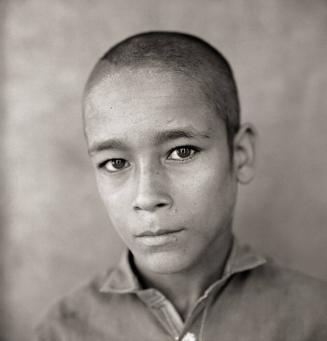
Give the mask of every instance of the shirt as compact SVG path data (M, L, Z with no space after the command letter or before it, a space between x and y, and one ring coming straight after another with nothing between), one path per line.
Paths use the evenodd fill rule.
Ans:
M234 239L232 250L225 265L223 274L204 293L198 300L190 315L183 321L171 302L167 300L163 294L153 288L143 289L132 269L130 259L131 255L128 251L124 252L118 265L103 276L99 276L62 299L50 311L37 329L37 341L126 341L130 340L141 341L215 341L327 341L327 283L291 270L281 268L252 251L250 247L241 245Z

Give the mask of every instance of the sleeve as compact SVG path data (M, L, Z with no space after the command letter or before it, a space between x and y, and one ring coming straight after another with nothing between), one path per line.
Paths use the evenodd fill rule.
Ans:
M60 327L60 325L52 321L43 320L35 329L34 336L34 340L37 341L64 341L68 340L64 334L64 330Z
M42 317L40 321L36 326L34 330L33 340L38 341L66 341L71 340L70 336L68 335L69 331L66 326L65 320L62 311L60 302L57 304L51 307L46 314Z

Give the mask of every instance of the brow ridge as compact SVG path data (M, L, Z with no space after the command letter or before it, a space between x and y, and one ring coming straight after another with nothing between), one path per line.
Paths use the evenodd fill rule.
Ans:
M190 139L199 137L204 138L211 138L207 132L198 132L191 129L172 129L170 130L160 132L155 136L154 141L154 145L159 145L169 141L184 138ZM118 150L122 150L127 148L126 144L122 140L113 138L101 142L95 143L89 148L89 154L91 155L97 152L100 152L106 150L114 149Z

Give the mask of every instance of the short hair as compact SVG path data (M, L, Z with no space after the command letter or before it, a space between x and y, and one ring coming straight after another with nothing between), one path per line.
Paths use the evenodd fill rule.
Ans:
M196 81L207 98L213 105L218 116L225 123L227 134L228 144L232 151L233 137L239 129L240 123L240 109L237 89L232 70L227 60L219 51L203 40L195 36L185 33L165 31L153 31L137 34L127 38L110 48L100 59L91 73L88 83L88 87L92 87L91 83L98 81L97 72L98 68L102 69L99 65L105 62L106 68L118 71L123 68L129 68L133 69L140 68L155 67L166 71L170 71L182 73Z

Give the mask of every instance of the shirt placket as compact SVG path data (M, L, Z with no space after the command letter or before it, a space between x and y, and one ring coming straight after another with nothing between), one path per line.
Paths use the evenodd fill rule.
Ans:
M167 332L171 336L173 340L178 340L183 330L184 326L182 319L177 311L170 301L165 298L165 296L158 291L154 289L148 289L142 291L138 293L139 298L144 302L151 311L158 321Z
M151 311L161 325L175 341L198 341L198 335L203 321L198 324L196 322L194 326L196 330L191 327L199 317L202 321L201 313L205 307L208 297L208 293L199 299L192 313L187 319L186 323L184 323L181 317L173 305L165 296L155 289L146 289L148 290L143 290L138 293L139 298L144 302Z

